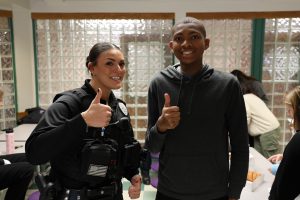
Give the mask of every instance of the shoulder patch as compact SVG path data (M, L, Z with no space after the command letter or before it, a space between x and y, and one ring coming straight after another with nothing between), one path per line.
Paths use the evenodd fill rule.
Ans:
M123 102L119 102L118 105L120 109L125 116L128 116L128 111L124 103Z

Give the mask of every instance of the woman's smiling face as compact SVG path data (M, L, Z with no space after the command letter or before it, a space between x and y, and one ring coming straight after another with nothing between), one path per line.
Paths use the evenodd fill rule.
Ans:
M117 89L121 88L122 84L122 81L126 72L125 63L124 57L122 52L120 50L116 49L109 49L109 50L102 52L98 58L97 57L96 65L91 68L90 69L93 75L93 78L102 89L103 90L109 91L113 89Z

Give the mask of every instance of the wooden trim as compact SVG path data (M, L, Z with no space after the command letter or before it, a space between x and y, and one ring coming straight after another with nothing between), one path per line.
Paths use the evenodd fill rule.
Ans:
M175 18L175 14L173 13L31 13L32 19L173 19Z
M275 12L218 12L204 13L200 13L190 12L186 13L186 16L189 16L194 17L200 19L249 19L268 18L287 18L300 17L300 11L277 11Z
M0 17L12 17L12 11L0 10Z

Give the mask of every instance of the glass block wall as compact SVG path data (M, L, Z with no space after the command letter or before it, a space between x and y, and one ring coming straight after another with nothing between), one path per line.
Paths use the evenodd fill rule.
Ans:
M113 42L120 46L126 57L128 73L121 90L117 91L118 96L125 100L132 118L133 127L137 138L143 140L147 123L146 98L148 85L152 76L161 69L172 64L172 56L168 48L169 34L174 20L142 20L36 20L36 38L38 82L39 105L46 108L51 103L54 96L57 92L81 86L84 78L90 78L85 66L85 59L92 45L100 41L108 41ZM291 88L299 83L299 77L298 73L299 67L299 18L292 19L267 19L265 31L263 75L263 86L270 99L269 106L281 123L282 131L282 145L284 146L291 137L286 118L286 113L283 101L283 95ZM220 70L229 72L236 68L251 75L251 48L252 20L239 19L229 20L202 20L207 30L207 37L211 40L209 49L205 52L204 62Z
M251 37L252 31L252 20L234 19L223 19L221 20L202 20L206 28L207 36L210 40L210 47L205 51L204 58L204 62L217 69L224 71L230 72L235 69L239 69L247 74L250 74L251 68L251 49L252 41Z
M16 126L16 118L15 95L14 73L13 54L12 31L11 21L10 18L4 17L0 17L0 68L1 66L0 75L0 87L4 93L3 99L3 103L0 107L0 129L2 129Z
M262 80L264 88L269 98L269 106L280 122L282 131L281 145L284 147L290 139L292 135L289 129L289 123L287 120L287 114L284 102L284 94L292 88L299 84L299 79L300 49L300 18L283 18L279 19L267 19L265 27L264 57Z
M46 108L50 105L55 94L59 92L81 86L85 78L89 78L90 76L85 66L85 60L91 47L97 42L106 41L112 42L121 47L126 59L127 75L120 90L116 91L117 95L126 102L131 116L133 126L137 139L143 140L145 135L147 122L147 97L148 85L154 73L167 66L172 64L172 56L167 45L170 39L170 30L173 24L173 20L151 20L147 19L117 20L72 20L74 19L66 20L56 19L58 20L36 20L35 22L38 83L39 106Z

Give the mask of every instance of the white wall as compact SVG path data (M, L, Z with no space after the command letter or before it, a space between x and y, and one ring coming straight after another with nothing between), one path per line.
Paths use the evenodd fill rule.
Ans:
M11 4L17 4L22 7L29 8L34 12L41 12L45 11L54 12L58 12L62 11L67 12L90 12L98 11L105 12L142 12L146 11L159 12L187 11L192 12L210 12L241 11L295 11L299 10L300 5L300 0L223 0L0 0L0 9L11 9Z
M12 5L15 4L16 4L25 8L28 8L29 9L30 2L29 1L31 0L0 0L0 11L1 9L6 10L10 10L12 9Z
M36 106L35 97L34 66L33 42L32 37L32 25L30 13L33 12L124 12L131 12L135 13L146 12L174 12L177 20L185 16L185 12L230 12L275 11L300 11L300 0L0 0L0 9L12 10L13 14L14 34L15 46L16 68L18 99L18 112L23 111L27 108Z
M28 9L15 4L12 6L13 14L13 20L14 40L15 54L16 76L17 90L18 112L23 111L27 108L34 107L36 104L35 92L34 63L33 43L31 13Z
M300 0L31 0L31 8L33 12L173 12L177 13L194 12L215 12L238 11L236 12L245 11L291 11L300 10Z

